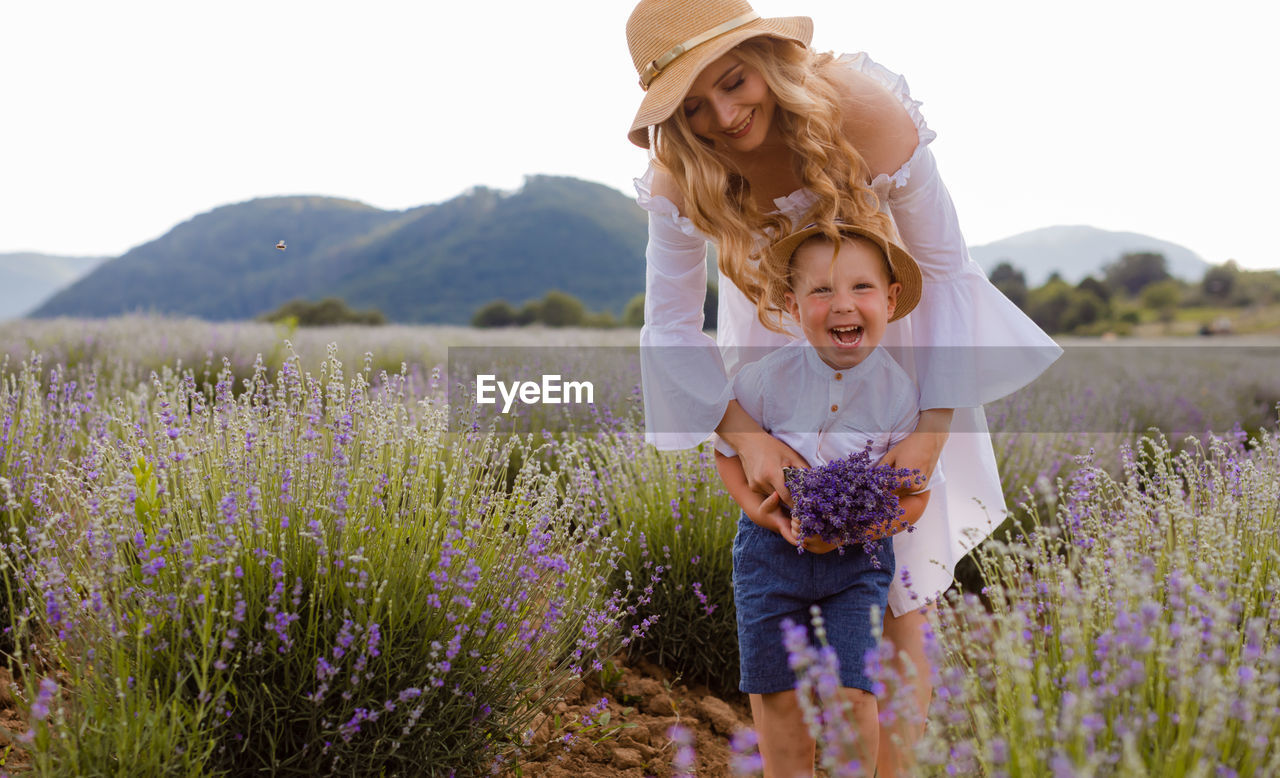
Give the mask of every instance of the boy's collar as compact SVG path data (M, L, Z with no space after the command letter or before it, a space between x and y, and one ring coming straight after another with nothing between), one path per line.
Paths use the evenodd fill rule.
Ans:
M884 351L882 344L878 344L866 358L853 367L837 369L824 362L816 348L802 337L793 342L793 346L804 349L805 353L804 357L807 367L820 375L828 375L832 376L836 373L840 373L844 376L852 378L857 374L868 369L870 364L879 359Z

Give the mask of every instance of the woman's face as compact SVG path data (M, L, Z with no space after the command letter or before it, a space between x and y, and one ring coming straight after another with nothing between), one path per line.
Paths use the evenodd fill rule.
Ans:
M771 127L776 101L760 73L730 52L706 66L693 83L683 101L682 109L693 132L718 147L734 152L754 151L766 140Z

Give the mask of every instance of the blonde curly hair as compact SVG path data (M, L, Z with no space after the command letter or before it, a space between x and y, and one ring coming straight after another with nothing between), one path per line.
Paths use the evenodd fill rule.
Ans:
M834 54L816 52L791 41L761 36L746 40L731 52L760 73L777 102L773 122L796 162L797 177L816 199L799 224L817 223L834 242L841 239L835 221L872 226L892 235L892 222L880 209L879 199L869 187L870 173L865 161L845 136L840 96L833 77ZM717 245L719 269L756 305L760 322L771 330L784 331L786 314L767 293L758 262L766 245L797 227L783 214L763 212L751 196L750 185L727 156L693 133L683 110L678 110L658 128L653 146L657 163L672 176L684 199L684 214Z

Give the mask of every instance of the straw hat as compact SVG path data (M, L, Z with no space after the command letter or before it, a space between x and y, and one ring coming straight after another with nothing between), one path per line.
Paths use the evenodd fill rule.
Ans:
M922 289L922 275L917 263L907 251L876 230L851 224L837 220L834 225L840 233L860 236L869 240L879 247L887 258L892 272L892 281L900 283L902 287L897 299L894 312L889 321L900 319L912 311L920 301ZM769 249L775 262L788 265L796 249L807 239L822 232L819 225L811 224L772 243Z
M672 114L704 67L746 39L759 36L767 36L790 40L807 46L812 39L812 19L804 17L760 18L745 0L641 0L629 17L626 29L629 48L645 95L628 134L631 143L648 149L648 127L662 122Z

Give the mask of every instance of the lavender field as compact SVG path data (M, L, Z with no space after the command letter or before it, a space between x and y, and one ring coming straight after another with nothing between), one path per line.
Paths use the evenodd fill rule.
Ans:
M708 449L666 455L644 445L631 367L604 371L599 407L523 418L534 430L504 435L450 393L449 348L494 346L590 353L635 345L635 331L475 330L407 327L280 330L270 325L132 317L100 322L61 320L1 325L0 497L5 515L3 637L24 726L3 749L3 764L38 775L519 775L523 749L563 692L622 652L649 658L686 678L728 691L737 682L730 552L736 513L718 485ZM1223 346L1079 343L1036 384L987 408L1012 515L939 609L932 641L938 673L929 726L916 748L915 774L1014 776L1239 776L1280 774L1280 470L1278 341ZM850 736L823 702L828 658L818 649L796 643L797 667L812 686L829 775L858 774L839 760ZM873 662L889 696L908 694L883 657ZM678 774L689 754L646 763L642 774ZM582 720L558 722L564 738L611 731ZM736 772L754 774L748 738L740 738ZM883 717L910 715L892 704Z

